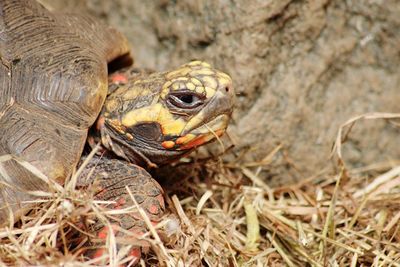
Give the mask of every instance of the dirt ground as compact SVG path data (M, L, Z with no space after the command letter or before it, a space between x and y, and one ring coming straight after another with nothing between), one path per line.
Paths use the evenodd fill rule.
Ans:
M113 25L126 34L131 42L137 65L162 70L182 64L191 59L203 59L228 72L234 79L236 90L238 94L234 122L229 131L237 151L251 151L247 156L262 159L281 143L282 148L270 166L259 175L273 184L279 184L305 178L316 173L327 166L332 145L341 124L354 116L369 112L400 112L400 46L400 3L396 0L335 1L323 0L298 1L290 0L209 0L199 1L181 0L177 1L155 0L150 1L130 0L103 1L99 0L41 0L57 10L87 12ZM399 158L400 129L396 123L381 120L357 123L344 147L344 156L348 164L360 165Z

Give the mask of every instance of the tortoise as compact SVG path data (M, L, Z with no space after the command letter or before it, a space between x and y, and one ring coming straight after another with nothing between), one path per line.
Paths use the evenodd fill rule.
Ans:
M0 156L12 155L11 159L0 162L0 224L11 223L31 208L24 203L35 198L29 192L37 190L47 190L49 185L20 164L26 161L50 179L62 184L73 172L81 160L85 145L100 143L104 153L91 161L87 168L96 167L91 178L78 178L81 185L89 185L97 181L100 186L96 199L111 200L123 207L132 205L132 200L125 188L130 189L135 199L153 221L157 221L163 216L165 209L162 189L146 169L175 161L199 146L210 142L225 132L233 110L234 96L231 77L202 61L192 61L171 71L157 72L140 70L133 66L133 60L126 37L116 30L86 15L54 13L32 0L0 0ZM125 229L140 231L143 224L137 214L123 215L115 222ZM104 236L103 229L98 229L98 236ZM137 255L137 249L132 252Z

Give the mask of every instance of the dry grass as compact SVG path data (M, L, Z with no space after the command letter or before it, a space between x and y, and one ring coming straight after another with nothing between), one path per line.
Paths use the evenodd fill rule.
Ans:
M167 186L167 205L172 214L164 221L154 228L143 213L149 231L143 238L150 242L152 251L139 262L143 266L155 265L170 266L368 266L400 266L400 165L398 161L380 163L356 169L347 168L342 159L341 145L353 124L360 119L388 119L399 118L399 114L367 114L350 120L340 128L334 154L338 162L338 173L322 173L293 185L271 189L260 175L261 170L268 169L281 147L276 148L260 162L245 162L240 157L225 163L221 158L193 163L179 167L185 175L179 180ZM109 218L119 212L128 212L129 210L116 211L104 208L104 203L92 199L93 190L75 190L77 174L64 187L54 186L52 192L35 192L40 198L36 209L14 226L0 229L0 265L46 265L87 266L94 264L82 256L89 234L82 225L90 226L97 217L106 224ZM108 246L112 264L128 263L132 259L126 256L129 246L117 251L115 236L109 235Z

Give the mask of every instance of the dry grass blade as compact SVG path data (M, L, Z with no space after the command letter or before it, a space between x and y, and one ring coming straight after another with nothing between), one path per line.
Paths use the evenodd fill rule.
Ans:
M89 233L96 220L111 228L107 243L108 254L103 259L113 265L131 262L132 256L127 255L131 244L116 245L122 240L115 237L113 230L132 236L130 232L121 228L114 230L108 220L116 215L138 211L149 231L140 238L151 243L151 252L140 261L141 266L165 265L170 266L319 266L400 266L400 169L396 160L376 163L348 171L343 161L342 144L355 122L364 119L390 119L399 118L400 114L372 113L355 117L343 124L336 139L335 149L340 163L340 172L316 171L315 175L296 184L274 189L266 182L275 157L279 156L282 145L278 146L262 160L250 161L243 155L229 150L225 153L230 162L224 162L223 158L190 160L191 165L184 164L177 166L169 174L175 178L164 183L170 215L177 219L165 220L154 226L132 196L133 206L117 210L104 208L115 202L94 200L93 188L79 189L78 177L83 173L81 169L62 186L57 184L48 192L37 191L28 193L38 196L37 200L25 204L35 204L36 208L14 225L0 229L0 265L39 265L92 266L100 259L90 260L81 255L90 247L87 242L88 237L95 238ZM29 164L4 154L0 159L0 175L7 177L2 164L14 159L44 181L55 184ZM95 151L86 158L83 169Z
M338 157L340 161L343 161L342 148L342 144L345 140L351 129L356 122L360 120L386 119L398 119L400 118L400 114L398 113L381 113L375 112L373 113L368 113L353 117L340 126L336 139L334 146L332 151L336 151ZM349 127L348 131L344 134L343 133L346 128L347 127Z
M64 188L59 184L51 179L50 179L45 175L37 168L35 166L28 162L23 160L16 157L13 157L13 161L14 160L23 167L27 170L29 171L44 182L52 187L54 187L57 191L61 192L64 191Z
M269 234L267 234L268 239L270 240L273 246L278 252L282 257L287 266L291 267L295 267L296 266L294 263L287 254L279 243Z
M196 208L196 215L199 215L204 205L207 201L212 195L213 194L212 191L208 190L202 195L202 197L200 199L198 204Z
M188 227L189 231L193 234L195 234L195 230L189 219L186 215L181 205L177 196L175 195L173 195L172 200L175 208L178 214L178 215L183 223Z
M218 142L221 148L223 154L226 150L225 147L221 139L215 132L212 128L207 125L209 124L205 124L205 126L216 139Z
M379 186L399 176L400 176L400 166L398 166L387 172L377 177L369 184L366 187L356 191L353 195L354 198L358 198L373 191L374 190Z
M153 244L159 248L162 255L159 255L159 259L162 261L159 263L165 263L167 267L171 267L176 266L176 263L171 256L170 258L165 247L162 242L160 237L157 232L147 215L143 208L139 206L132 193L129 188L130 187L126 187L127 192L128 191L131 198L136 208L139 212L155 240Z
M256 210L255 209L251 203L245 203L244 206L246 217L247 234L246 243L246 249L249 251L257 251L258 249L259 242L260 238L260 232L259 234L260 228Z
M98 143L92 150L82 163L78 170L77 170L75 174L73 174L71 178L66 185L66 188L70 189L68 190L73 190L76 188L77 182L78 179L86 167L99 150L100 148L100 143Z
M322 239L323 243L321 243L321 249L322 251L321 256L322 258L325 254L326 242L326 238L329 230L334 231L335 224L334 222L334 218L333 216L337 201L337 196L340 183L341 179L343 175L343 169L340 174L340 175L337 176L336 182L333 194L326 218L326 219L322 233Z

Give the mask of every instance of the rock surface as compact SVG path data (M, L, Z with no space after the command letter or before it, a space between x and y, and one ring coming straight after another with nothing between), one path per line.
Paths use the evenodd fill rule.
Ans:
M396 0L367 0L363 1L319 0L302 1L286 0L207 0L201 1L181 0L177 1L157 0L150 1L128 0L103 1L99 0L41 0L47 6L51 5L55 10L90 13L115 26L128 36L131 42L138 66L162 70L179 65L191 59L203 59L228 72L234 77L238 103L230 133L237 149L250 148L252 157L260 159L264 157L278 145L282 143L282 148L272 163L264 171L262 177L278 184L305 178L327 167L331 148L341 124L352 117L368 112L400 112L400 2ZM344 147L344 154L347 163L359 166L374 162L400 158L400 130L397 124L381 120L358 122Z

